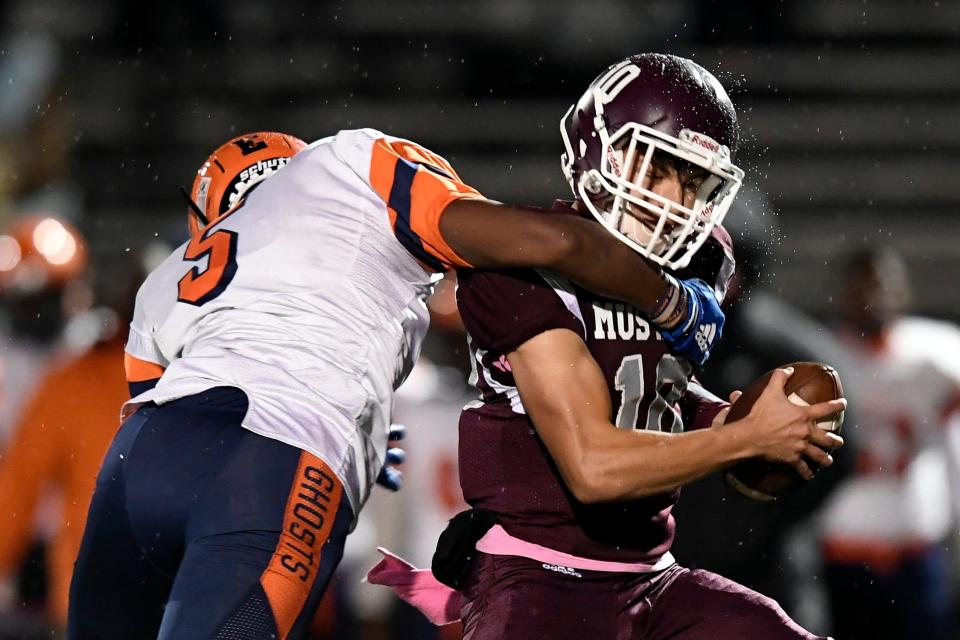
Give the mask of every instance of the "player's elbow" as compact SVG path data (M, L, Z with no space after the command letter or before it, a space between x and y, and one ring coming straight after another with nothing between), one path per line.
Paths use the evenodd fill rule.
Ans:
M583 504L593 504L617 501L623 499L623 487L598 473L597 475L586 475L574 482L568 483L568 487L577 501Z
M622 489L610 476L608 471L603 463L603 457L597 452L588 449L582 453L577 465L568 473L567 484L569 489L578 502L585 504L591 504L614 501L621 497Z
M569 480L567 482L568 488L578 502L584 504L592 504L605 501L603 488L596 483L586 479L578 479L573 481Z
M672 491L678 487L669 482L658 479L657 474L641 467L632 467L628 473L613 461L619 454L598 449L585 451L575 473L571 473L568 487L578 501L585 504L607 503L640 498Z

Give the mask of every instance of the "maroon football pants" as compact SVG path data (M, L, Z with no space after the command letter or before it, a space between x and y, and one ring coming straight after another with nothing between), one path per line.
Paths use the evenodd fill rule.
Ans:
M564 568L514 556L494 556L480 553L475 560L463 589L464 599L462 614L465 640L582 640L586 638L609 640L738 640L757 638L765 640L813 640L819 637L806 631L788 617L775 601L714 573L674 566L656 574L621 574Z

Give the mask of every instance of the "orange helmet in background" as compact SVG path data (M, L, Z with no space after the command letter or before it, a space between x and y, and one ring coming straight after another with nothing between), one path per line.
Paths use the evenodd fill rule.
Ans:
M191 234L197 234L208 224L216 220L232 208L249 189L271 175L288 162L290 158L307 146L305 142L291 135L275 132L254 132L235 137L219 147L207 158L198 171L189 196L192 205L187 219Z
M86 268L88 259L86 244L83 238L71 224L57 217L48 215L28 215L14 219L0 236L0 289L5 294L32 294L40 291L59 288L80 277Z

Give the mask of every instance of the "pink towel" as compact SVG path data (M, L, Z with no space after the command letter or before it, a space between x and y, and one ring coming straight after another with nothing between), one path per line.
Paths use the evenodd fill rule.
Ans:
M377 547L383 559L367 573L367 581L374 584L390 587L402 599L418 609L433 623L440 626L455 622L460 619L460 612L462 597L460 593L439 582L429 569L418 569L411 564L381 547Z

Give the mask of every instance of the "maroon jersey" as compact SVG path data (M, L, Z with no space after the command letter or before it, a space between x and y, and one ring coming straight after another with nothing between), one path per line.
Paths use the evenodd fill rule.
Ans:
M654 563L671 548L675 523L670 512L680 491L624 502L583 505L572 496L522 405L506 355L534 336L552 329L566 329L581 337L604 373L612 401L611 421L620 428L654 429L673 433L707 426L725 404L690 380L690 364L671 355L662 339L640 312L629 305L594 295L553 274L535 270L459 271L458 305L467 329L474 371L472 379L481 397L465 409L460 420L460 478L465 499L472 505L496 511L503 526L511 535L567 553L595 559Z

